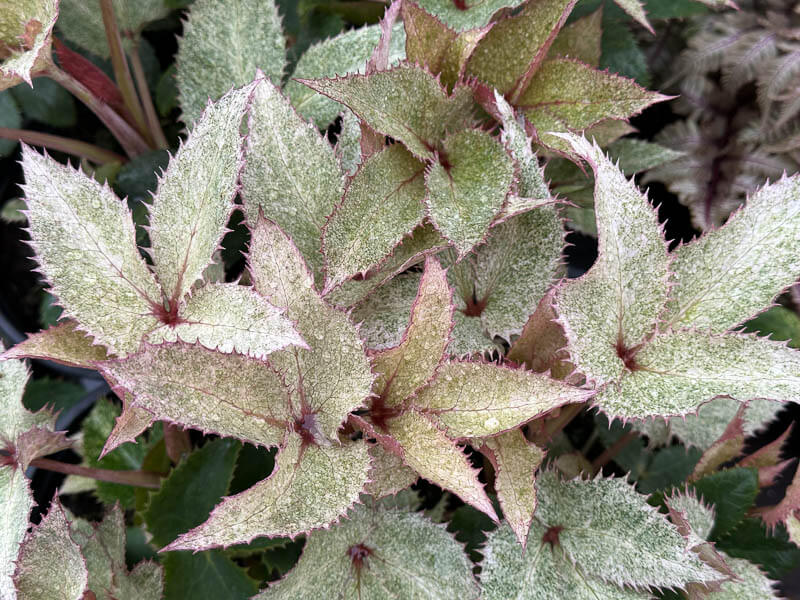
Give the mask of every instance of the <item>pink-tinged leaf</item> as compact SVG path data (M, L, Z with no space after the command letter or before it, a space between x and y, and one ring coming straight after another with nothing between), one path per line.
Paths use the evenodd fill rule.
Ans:
M380 444L370 445L369 452L371 459L371 467L369 475L370 480L367 484L364 491L377 499L393 495L415 483L418 477L416 472L404 464L401 458L394 453L387 450Z
M611 162L598 146L574 135L563 135L576 153L589 162L595 173L595 203L599 240L598 259L587 274L578 279L565 282L557 293L555 305L566 334L573 363L590 379L598 383L616 380L633 366L631 355L655 328L656 321L667 301L670 259L656 213L644 195Z
M602 24L603 8L599 7L596 11L565 26L559 33L549 50L548 58L554 58L558 57L575 59L594 67L599 67L602 51Z
M326 446L305 443L300 435L291 432L275 460L275 469L271 475L244 492L224 499L213 511L206 522L179 537L163 550L198 550L247 542L259 536L275 537L286 536L292 537L328 526L345 513L357 500L367 481L370 462L367 444L362 441Z
M322 240L326 271L325 293L357 274L364 273L381 263L401 241L405 236L421 223L425 216L423 202L425 195L424 171L426 166L415 158L401 144L394 144L371 156L361 165L349 183L342 199L328 219L323 232Z
M13 86L23 81L32 86L32 77L39 71L44 69L50 60L53 27L58 17L58 0L15 0L2 4L3 15L2 30L0 34L0 91Z
M136 438L148 428L155 419L152 413L145 409L137 405L133 404L133 397L129 394L123 394L123 407L122 412L117 418L113 429L109 435L98 458L101 459L107 454L127 442L136 443Z
M425 200L431 219L439 231L454 244L460 258L467 254L473 247L483 241L491 224L503 206L510 192L514 176L514 164L508 153L499 142L487 133L479 130L466 130L449 136L443 141L439 162L432 163L426 175L427 196Z
M85 561L77 544L71 539L68 522L59 501L55 499L51 504L49 512L42 520L26 537L21 546L13 578L18 598L28 600L81 600L87 585L88 574Z
M235 352L254 358L263 359L273 352L290 345L308 347L295 329L292 322L253 289L233 283L206 284L186 299L185 304L181 307L177 324L162 326L148 335L148 342L155 344L179 340L191 344L195 343L226 353Z
M243 163L243 139L240 132L241 125L257 83L252 83L242 88L231 91L215 103L209 104L175 155L161 178L150 211L150 234L155 272L163 288L165 298L171 303L178 303L200 277L209 264L226 231L226 225L234 207L233 198L237 190L237 182Z
M530 371L501 367L491 363L467 362L448 362L439 367L435 378L429 385L418 392L412 401L419 411L425 412L434 422L441 424L451 438L467 438L491 436L512 429L565 404L586 401L593 393Z
M151 413L154 418L267 446L278 445L295 417L290 412L288 391L281 376L267 363L234 353L226 354L180 342L156 346L145 343L140 351L123 359L98 363L98 368L116 387L131 394L135 405Z
M420 281L417 295L412 306L411 317L400 344L376 354L372 357L373 370L378 375L372 391L379 397L372 401L372 407L391 408L398 406L432 378L444 355L452 326L452 293L448 285L446 274L436 259L431 257L426 260L424 273Z
M537 0L526 4L520 11L497 22L478 44L467 65L467 72L510 98L513 104L528 88L531 79L539 68L556 36L565 23L577 0Z
M72 446L72 442L67 438L65 431L52 431L53 425L42 427L34 427L19 434L16 439L14 458L24 470L35 458L49 455ZM41 410L51 423L54 419L48 409Z
M516 429L492 438L485 438L482 450L490 459L495 470L495 486L504 517L513 530L520 544L525 547L536 504L535 474L545 457L545 451L535 445L528 442L520 430Z
M497 516L487 495L477 476L477 471L472 467L463 451L424 415L413 409L385 423L388 436L402 448L402 460L421 476L435 484L458 495L462 500L490 516L493 520L498 521ZM395 451L394 447L387 447L391 451ZM379 442L386 444L382 439L378 438Z
M366 64L366 74L371 74L380 71L384 71L389 67L391 50L391 40L395 23L400 12L402 2L395 2L390 4L379 24L381 34L378 42Z
M798 468L795 473L793 480L787 488L783 499L776 505L760 513L761 518L768 528L774 528L780 523L788 525L787 521L792 517L800 516L798 512L800 509L800 468Z
M39 154L27 147L23 147L23 167L26 182L24 186L32 242L41 270L64 309L65 316L75 319L80 327L106 346L114 353L123 355L137 349L143 336L159 323L152 312L161 304L161 290L136 248L134 224L127 208L111 190L80 172Z
M0 598L12 600L17 598L12 578L15 568L15 564L19 551L19 546L25 536L29 523L29 515L34 503L25 474L25 470L14 465L1 465L0 470L0 522Z
M758 468L758 485L760 489L770 487L776 483L778 477L791 465L796 462L796 459L792 458L770 466L763 466Z
M636 21L644 27L651 33L655 34L653 28L647 19L645 11L641 1L639 0L614 0L617 5Z
M740 466L747 467L765 467L774 466L780 463L782 450L783 446L787 440L795 424L791 424L779 437L750 454L744 457L739 463Z
M337 430L350 412L363 405L370 393L374 379L363 343L355 326L346 314L325 302L313 287L313 278L297 248L274 223L261 218L252 232L248 261L248 265L255 289L276 307L286 309L286 316L294 322L298 331L309 346L308 350L295 347L273 353L270 357L270 363L281 375L289 392L291 405L304 416L313 415L320 433L332 441L337 440Z
M722 436L705 451L696 465L690 477L692 481L714 472L723 464L739 456L744 449L746 435L743 418L747 405L742 404L733 420L729 423Z
M49 360L70 366L90 369L94 369L94 363L109 359L108 351L103 345L93 345L91 338L77 328L77 324L73 321L68 320L35 334L30 334L28 338L0 355L0 359L23 358L35 358Z
M298 80L320 93L346 105L364 122L380 133L390 136L403 143L415 155L424 160L434 159L435 148L446 133L467 128L472 123L472 93L467 87L457 87L449 97L435 77L421 67L406 63L402 63L393 69L368 75L349 75L341 79Z

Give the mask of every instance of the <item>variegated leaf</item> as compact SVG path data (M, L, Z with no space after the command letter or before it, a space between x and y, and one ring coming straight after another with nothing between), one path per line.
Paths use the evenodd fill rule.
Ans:
M435 258L428 258L411 311L411 317L400 344L375 354L372 359L373 369L377 376L373 389L378 398L373 400L373 407L378 403L383 407L394 407L399 405L432 378L444 355L452 326L452 294L447 282L446 274Z
M173 325L163 325L148 335L148 341L154 344L181 341L191 344L198 343L207 348L226 353L235 352L254 358L263 359L276 350L292 345L307 347L301 336L295 330L291 321L254 290L234 283L221 284L207 284L192 294L181 309L178 323Z
M49 59L53 28L58 17L58 0L5 0L0 7L0 90L14 86L23 81L32 86L32 75L44 66Z
M347 518L328 531L316 531L310 536L298 565L282 580L273 584L253 600L293 600L301 598L359 598L363 600L383 600L389 598L412 600L442 599L477 600L479 591L471 572L472 566L461 546L449 533L420 514L388 507L382 503L375 506L355 506Z
M430 217L441 233L454 244L460 258L467 254L473 247L483 241L493 220L502 207L510 191L514 175L514 166L511 158L499 142L485 132L478 130L466 130L449 136L443 141L440 161L433 164L425 175L428 194L425 200Z
M290 393L290 403L306 417L313 417L319 432L330 440L337 440L337 431L348 414L363 404L370 393L374 379L361 337L348 315L325 302L313 287L313 278L297 248L274 223L261 218L252 233L248 264L255 289L279 308L286 308L286 316L296 323L296 328L309 346L308 350L295 347L274 353L270 357L270 362L281 374Z
M768 398L785 401L800 402L800 351L790 349L782 343L743 334L710 335L694 331L676 331L656 335L635 357L635 367L617 383L610 383L596 395L596 402L609 414L623 418L659 415L682 415L693 411L703 402L722 395L730 396L742 402L755 398Z
M15 564L19 551L19 547L28 529L30 512L34 503L27 479L23 469L13 465L0 464L0 516L0 597L4 600L16 600L17 596L12 577L15 570Z
M342 111L341 130L337 137L335 148L335 154L339 161L343 174L349 176L353 176L357 170L362 161L361 141L362 137L361 126L359 119L352 111L346 109Z
M315 92L295 80L302 79L342 76L354 73L363 73L367 62L381 38L381 30L378 24L357 29L348 31L314 45L304 52L285 87L285 92L300 115L312 121L320 128L325 128L343 108L339 103ZM388 58L389 64L394 64L405 58L405 33L402 24L396 24L392 29Z
M208 106L194 127L185 143L180 147L161 178L150 211L150 235L155 272L161 284L170 309L182 299L210 263L226 231L225 227L234 207L233 198L237 190L237 182L243 159L241 124L257 83L252 83L242 88L231 91L215 103Z
M768 306L783 289L795 282L800 272L800 257L796 249L796 242L800 237L800 176L785 177L773 184L765 186L750 196L745 206L733 215L725 225L675 250L673 267L676 283L672 290L665 325L695 327L720 332L730 329Z
M264 82L256 88L248 126L249 132L246 144L246 161L242 176L242 192L248 224L252 228L256 226L260 212L283 228L290 236L311 268L316 278L321 281L323 258L320 252L323 227L327 217L339 202L343 192L343 180L331 146L316 129L297 115L289 102L271 82Z
M515 8L526 0L468 0L456 3L451 0L417 0L418 4L429 13L435 16L452 28L459 32L485 26L489 24L493 15L504 8Z
M143 336L159 323L153 313L161 304L161 290L136 249L134 225L127 209L108 187L104 187L84 174L37 153L25 146L23 150L23 166L26 182L25 191L32 242L43 273L50 282L53 292L64 308L65 315L73 318L98 341L109 347L112 352L123 355L138 348Z
M346 512L357 500L367 481L370 462L367 445L362 441L326 446L305 443L301 435L291 432L276 458L275 469L271 475L244 492L224 499L213 511L206 522L184 534L167 546L165 550L197 550L248 542L258 536L278 537L283 536L293 537L312 530L328 526Z
M601 6L592 13L576 20L565 26L559 33L550 48L548 58L562 57L576 59L594 67L599 67L602 51L602 27L603 11Z
M546 543L547 528L540 523L534 522L530 529L528 547L519 544L510 526L504 525L489 534L486 546L482 550L484 557L481 567L481 581L484 600L505 600L509 598L520 600L551 600L557 598L568 598L572 600L648 600L652 595L605 582L572 561L562 547Z
M518 541L524 548L527 543L528 535L536 505L535 474L545 457L545 451L535 445L528 442L521 430L516 429L494 437L485 438L482 450L490 459L495 470L495 486L504 517L512 529Z
M349 182L341 202L336 207L325 225L322 240L326 271L326 289L324 293L357 274L366 272L383 261L408 233L421 223L425 216L423 202L425 195L424 164L417 160L401 144L394 144L371 156L363 163Z
M502 350L502 344L495 343L489 336L480 317L467 316L460 310L456 310L454 314L454 327L451 336L451 341L448 347L448 354L453 357L460 358L484 354Z
M136 443L136 438L150 426L154 420L154 415L142 407L133 404L133 397L129 394L123 395L123 407L122 412L117 418L113 429L109 435L97 459L101 459L107 454L123 444L123 443L130 442Z
M714 509L706 505L696 497L695 493L692 492L674 495L667 500L669 508L682 514L693 532L701 539L707 540L713 528L715 520Z
M379 444L373 444L369 449L371 459L370 480L367 484L364 491L377 499L396 494L416 482L418 478L417 473L403 463L402 459Z
M368 348L373 351L385 351L401 344L411 316L411 309L418 292L421 273L412 271L397 276L371 293L352 313L354 322L360 323L359 330Z
M781 598L773 587L775 583L766 576L759 567L747 560L729 557L721 553L732 571L740 580L723 582L720 590L711 592L705 597L711 600L739 600L743 598L750 600L777 600Z
M98 364L101 373L112 381L117 388L130 392L135 406L144 409L158 419L165 420L204 431L237 438L266 446L278 445L294 419L289 407L289 394L283 379L269 364L234 353L227 354L180 342L156 346L145 344L142 350L123 359Z
M414 405L444 427L451 438L463 438L491 436L516 427L565 404L584 401L591 395L591 391L579 389L541 374L501 367L490 363L448 362L440 366L435 379L426 387L419 391L413 400Z
M42 520L26 537L22 543L13 578L18 598L26 600L81 600L87 585L87 571L84 559L77 544L71 539L67 520L62 507L57 499L52 502L48 513Z
M556 306L567 337L573 362L589 378L599 383L615 380L623 374L631 352L651 333L667 299L670 259L655 212L645 196L613 165L596 144L591 144L584 139L565 135L574 150L589 162L595 173L595 207L599 238L598 259L587 274L563 285L556 298Z
M30 334L28 338L1 354L1 359L20 358L38 358L76 367L94 369L94 363L108 359L107 349L101 345L93 345L90 337L78 330L75 321L66 320L61 323L36 334Z
M228 0L222 3L215 0L198 0L192 4L179 44L175 75L183 121L189 126L201 115L209 99L216 100L232 87L244 86L253 80L258 69L271 80L280 83L286 62L285 41L277 8L273 0Z
M380 71L370 75L349 75L343 78L331 79L305 79L299 80L312 89L348 106L356 115L377 131L401 141L414 155L426 160L434 158L434 150L446 133L466 128L471 124L473 100L470 88L457 87L449 97L435 77L421 67L404 63L387 71Z

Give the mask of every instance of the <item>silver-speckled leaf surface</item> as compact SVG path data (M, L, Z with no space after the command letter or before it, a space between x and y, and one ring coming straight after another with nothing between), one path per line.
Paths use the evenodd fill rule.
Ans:
M359 330L368 348L374 351L384 351L399 345L402 341L411 316L411 308L418 292L421 273L416 272L400 274L374 291L360 304L356 307L352 314L354 321L361 324Z
M105 360L109 357L106 348L100 344L93 345L90 337L78 330L74 321L66 320L38 333L29 334L28 338L19 343L2 354L3 358L39 358L49 360L70 366L93 369L94 362Z
M41 68L49 57L53 28L58 17L58 0L4 0L0 6L0 91L13 86L23 81L32 86L32 73Z
M370 480L365 487L364 491L378 499L387 496L396 494L416 482L418 478L417 472L404 464L401 458L385 449L380 444L370 445L369 452L371 459Z
M4 600L15 600L17 596L12 579L19 550L19 546L25 536L29 523L29 515L34 502L23 468L10 466L0 466L0 518L0 597Z

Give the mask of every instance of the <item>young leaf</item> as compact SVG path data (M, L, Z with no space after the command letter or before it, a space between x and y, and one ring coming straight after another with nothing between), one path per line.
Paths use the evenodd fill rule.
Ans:
M435 77L420 67L405 62L390 70L377 72L370 75L349 75L343 78L329 79L302 79L298 81L329 97L344 104L376 131L399 140L415 155L424 160L434 158L434 148L446 133L466 128L471 124L473 99L470 90L465 87L456 88L452 96L448 96Z
M12 87L23 81L32 86L32 75L39 69L43 67L50 56L50 50L53 28L58 17L58 0L30 0L22 1L12 0L2 2L2 22L0 22L0 90Z
M427 196L425 200L431 219L443 235L453 242L460 258L484 239L492 221L503 205L510 191L514 175L514 166L511 158L499 142L483 131L467 130L449 136L444 140L440 160L431 166L426 175Z
M422 201L425 197L424 164L415 159L401 144L394 144L367 158L349 182L341 202L337 205L325 224L322 241L326 270L326 290L330 290L342 282L379 264L405 236L421 223L425 215ZM364 227L365 222L372 225L368 228Z
M367 62L381 38L381 30L378 24L347 31L310 47L300 58L295 69L285 87L285 93L301 116L312 121L320 128L326 128L342 109L340 104L315 92L296 80L303 79L342 76L353 73L363 73ZM402 24L397 24L393 27L390 41L388 63L394 64L405 58L405 32Z
M793 247L800 234L800 206L797 201L800 190L800 177L785 177L773 184L763 187L749 197L746 205L732 216L725 225L674 251L675 259L672 266L676 283L672 290L664 325L696 327L717 332L723 332L741 323L769 305L776 295L795 281L800 271L800 259Z
M373 369L378 376L373 387L374 393L379 396L382 406L394 407L399 405L432 378L444 355L452 326L452 294L447 282L446 274L435 258L427 258L425 268L411 312L411 317L400 344L375 354L372 359Z
M148 411L143 408L132 404L132 396L129 394L124 394L123 399L123 407L121 415L117 417L113 430L109 434L99 455L100 459L126 442L135 442L136 438L148 428L154 420L154 416Z
M296 536L314 529L327 526L347 511L357 500L367 481L370 462L367 445L362 441L346 443L342 445L320 446L313 443L306 444L300 434L290 433L276 458L275 469L269 477L242 493L225 498L214 510L206 522L182 535L168 546L168 550L190 549L195 550L248 542L256 537Z
M403 463L402 459L379 444L370 446L369 451L371 458L370 480L365 487L364 492L378 499L395 494L415 483L418 478L417 473Z
M441 423L451 438L462 438L491 436L516 427L567 403L585 401L592 393L529 371L511 369L487 363L449 362L440 366L435 379L415 396L413 403L420 410L430 414L435 422Z
M65 315L75 319L83 329L115 353L123 355L137 349L143 336L158 324L152 310L161 304L160 288L136 249L134 226L128 211L112 191L77 171L39 154L24 146L22 162L26 180L25 191L32 242L42 271L51 284L53 292L64 308Z
M281 442L285 431L293 419L289 409L288 391L282 378L269 364L234 353L225 354L194 345L179 343L154 346L145 343L140 352L131 355L127 358L98 364L100 371L118 387L130 393L135 405L148 411L156 418L209 432L237 438L266 446L275 446Z
M411 513L379 505L371 507L357 505L345 520L328 531L317 531L310 536L298 565L286 578L273 584L253 600L290 600L302 598L325 598L332 597L373 599L382 598L450 598L462 600L477 600L479 591L471 572L472 566L460 545L450 534L418 513Z
M30 531L21 545L13 578L18 598L28 600L81 600L87 584L87 571L85 562L78 546L71 540L67 519L59 502L56 498L52 503L49 511L42 521Z
M655 212L646 198L610 161L597 145L572 135L562 137L569 141L576 152L589 162L595 173L595 205L599 237L599 256L588 273L579 279L565 283L557 295L556 306L568 340L572 359L576 366L592 380L601 383L616 379L624 372L628 354L650 334L667 300L670 259Z
M520 544L525 548L536 505L535 473L545 457L545 451L527 441L521 430L516 429L494 437L485 438L482 450L490 459L495 470L495 486L504 517L509 524Z
M556 598L568 598L576 600L634 600L651 598L650 594L620 587L612 583L605 582L573 562L561 546L544 541L549 530L535 520L530 529L528 546L520 545L510 526L504 525L489 534L487 544L482 550L484 557L481 567L481 583L485 600L504 600L511 598L522 600L550 600Z
M30 512L33 506L33 498L23 469L12 465L1 465L0 470L0 505L3 509L0 513L0 596L4 599L15 600L17 597L12 579L15 568L15 562L19 553L19 547L28 529Z
M91 338L77 328L77 324L73 321L66 320L61 323L36 334L30 334L26 339L2 354L2 359L23 358L38 358L48 360L75 367L94 369L94 363L108 359L107 349L101 345L93 345Z
M259 69L272 81L281 82L286 61L285 43L279 14L273 0L229 0L223 3L212 0L199 0L193 4L184 25L183 37L179 39L179 47L176 59L176 78L183 121L189 126L201 115L209 99L216 100L232 87L238 87L250 83Z
M263 82L255 90L248 126L249 131L246 147L246 161L242 176L242 193L245 203L245 212L251 229L256 226L260 211L280 226L290 235L318 279L321 275L323 258L320 252L322 228L344 192L340 170L330 145L315 128L297 115L289 102L271 82Z
M451 0L417 0L419 5L429 13L435 16L452 28L460 32L470 29L483 27L489 24L493 15L504 8L515 8L526 0L488 0L461 2L456 3Z
M225 232L225 226L234 207L233 202L243 158L241 124L257 83L252 83L240 89L232 91L206 108L185 142L177 152L161 178L150 212L150 234L155 271L170 305L179 302L211 262Z
M165 325L148 334L148 341L154 344L181 341L191 344L198 343L209 349L214 349L224 353L236 352L253 358L264 359L272 352L290 345L307 347L301 336L295 331L292 322L263 297L252 289L233 283L221 284L207 284L193 293L187 300L180 312L180 321L174 325Z
M595 401L612 415L630 418L657 415L682 415L692 411L703 401L722 395L730 396L742 402L755 398L769 398L800 403L800 352L787 347L782 343L743 334L729 334L712 336L694 331L679 331L658 334L635 356L636 368L624 376L619 383L611 383L598 393Z

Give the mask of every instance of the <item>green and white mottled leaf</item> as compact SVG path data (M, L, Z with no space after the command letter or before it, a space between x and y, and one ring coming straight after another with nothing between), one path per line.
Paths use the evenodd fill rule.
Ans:
M497 21L478 44L471 56L467 65L467 73L515 100L525 91L533 75L547 55L550 46L576 4L576 0L538 0L528 3L517 13Z
M761 570L758 566L744 559L733 558L721 553L730 568L742 581L727 581L722 583L720 591L712 591L705 597L711 600L777 600L781 598L773 587L773 583Z
M410 319L401 342L397 345L372 356L373 371L378 375L372 390L386 406L397 406L432 379L445 353L453 323L452 293L448 285L446 274L435 258L427 258L416 297L413 302Z
M286 63L286 51L280 16L273 0L196 0L192 5L186 20L176 59L176 78L183 121L189 126L201 115L209 99L217 100L232 87L244 86L253 80L258 70L271 80L280 83Z
M652 33L655 33L647 18L643 3L639 0L614 0L614 2L636 21Z
M618 383L609 383L596 395L595 402L611 415L625 418L658 415L682 415L693 411L703 402L724 394L742 402L757 398L767 398L784 401L800 402L800 351L790 349L782 343L743 334L710 335L694 331L676 331L657 335L634 357L639 369L626 374Z
M387 71L380 71L370 75L349 75L343 78L331 79L301 79L301 83L347 106L361 119L377 131L401 141L414 154L425 161L434 158L434 150L446 133L466 128L471 124L473 103L471 90L466 87L457 87L449 97L435 77L420 67L405 62Z
M0 518L0 597L4 600L15 600L17 596L12 578L14 572L20 544L25 536L29 523L29 515L33 505L33 498L23 469L10 465L0 466Z
M285 431L293 420L289 407L289 395L282 377L267 363L237 354L227 354L207 349L201 346L179 343L156 346L145 344L140 352L130 355L125 359L108 361L99 365L101 373L133 396L133 404L151 413L155 418L172 422L204 431L237 438L266 446L275 446L282 442Z
M665 321L667 325L695 327L720 332L730 329L767 307L783 289L795 282L800 272L800 256L795 245L800 236L800 176L782 178L777 182L762 188L750 196L745 206L731 217L726 225L676 249L672 268L675 273L675 285L672 290Z
M295 80L302 79L342 76L353 73L363 73L367 62L381 38L381 30L379 24L347 31L310 47L300 58L290 79L285 86L286 94L300 115L313 121L317 127L325 128L343 108L339 103L315 92ZM405 58L405 32L402 24L397 23L393 28L390 41L388 63L392 65Z
M677 494L667 499L668 507L677 512L682 513L691 530L702 540L707 540L714 526L715 516L713 508L707 506L695 496L694 492Z
M323 258L320 251L323 226L328 216L339 202L344 190L342 176L331 146L314 127L299 117L287 100L271 82L264 82L256 88L249 120L245 167L242 173L242 194L244 198L247 221L251 229L256 226L260 211L287 232L299 249L318 281L321 281Z
M191 344L195 343L226 353L234 352L254 358L263 359L276 350L292 345L307 347L301 336L296 332L291 321L253 289L233 283L221 284L208 284L193 293L187 300L180 314L180 322L175 325L164 325L148 335L148 341L154 344L181 341Z
M327 526L346 512L357 500L367 481L370 462L367 444L361 441L328 446L306 445L300 435L291 432L276 458L275 470L269 477L242 493L225 498L214 510L206 522L179 537L166 548L170 550L188 549L195 550L248 542L258 536L276 537L296 535Z
M64 308L65 316L73 318L98 341L109 347L111 352L123 355L138 348L143 336L159 323L151 312L161 301L161 290L138 252L135 240L135 229L128 210L112 191L80 172L63 165L24 146L22 163L26 182L24 186L32 241L42 271L49 281L54 294Z
M12 87L23 81L32 86L32 76L37 70L42 68L49 59L53 28L58 17L58 0L12 0L3 2L0 12L0 90Z
M361 139L362 135L360 122L358 118L352 111L345 109L342 113L341 129L337 137L334 153L339 160L342 172L345 176L353 176L356 172L362 160L361 147Z
M457 309L454 313L454 326L451 336L451 341L448 347L448 352L450 356L459 358L491 352L502 349L502 344L495 343L489 336L480 317L467 316Z
M133 404L133 397L129 394L123 395L123 405L122 412L116 420L114 427L106 440L102 450L99 455L99 460L126 442L135 442L137 437L142 433L151 425L154 420L153 414L141 407Z
M27 535L21 545L13 578L18 598L26 600L81 600L87 584L87 569L79 548L70 537L68 522L60 504L57 499L52 502L48 514Z
M426 175L427 196L425 200L431 219L442 234L454 243L460 259L485 238L491 223L502 207L510 191L514 176L514 166L511 158L501 144L487 133L479 130L467 130L448 136L442 144L442 156L447 160L447 167L438 161L430 167Z
M663 165L682 157L686 153L656 143L634 138L623 138L615 141L608 146L607 151L612 160L618 163L620 169L629 176Z
M449 362L439 367L435 378L429 385L418 392L413 400L414 405L420 410L430 415L435 422L440 423L451 438L466 438L491 436L516 427L565 404L584 401L591 395L591 391L580 389L541 374L502 367L489 363Z
M505 524L489 534L486 546L481 550L484 556L481 566L481 582L484 600L552 600L556 598L575 600L645 600L651 598L650 594L620 587L612 583L607 583L588 574L586 570L574 564L560 545L553 547L542 540L548 529L535 520L530 529L527 548L520 544L510 526Z
M528 534L536 506L535 474L545 457L545 451L535 445L528 442L521 430L515 429L495 437L485 438L482 450L490 459L495 470L495 486L504 517L512 529L518 541L524 548L527 542Z
M233 202L243 158L243 139L240 133L241 124L257 83L252 83L240 89L231 91L215 103L208 106L172 160L161 178L150 211L150 235L155 272L163 288L165 297L172 303L180 301L209 265L226 231L226 224L234 207Z
M504 8L515 8L526 0L466 0L461 8L451 0L417 0L417 4L431 14L435 16L452 28L460 32L470 29L479 28L488 25L493 15Z
M255 289L278 308L286 308L286 316L296 323L296 328L309 346L308 350L296 347L276 352L270 356L270 364L281 373L290 393L291 405L313 414L319 431L330 440L336 440L339 427L350 412L363 405L370 393L374 379L361 337L348 315L325 302L313 287L313 278L297 249L276 225L261 218L252 233L248 264Z
M622 355L641 343L652 330L667 300L670 259L655 212L645 196L614 166L597 145L572 135L565 137L575 151L589 162L595 173L595 202L599 239L598 259L586 275L564 284L557 295L556 306L569 343L572 360L580 371L599 384L614 380L622 375L626 367Z
M359 323L359 331L365 341L366 346L373 351L386 351L401 344L411 317L411 309L418 292L421 273L412 271L397 276L373 292L360 304L355 309L352 314L354 322Z
M637 588L660 587L684 588L689 582L706 583L722 579L718 572L702 562L687 546L687 541L665 517L647 503L647 497L639 494L623 479L605 479L560 481L556 472L544 472L537 477L538 506L535 517L545 528L562 527L558 534L558 542L570 560L584 570L610 583L633 586Z
M371 458L371 469L369 474L370 480L365 487L364 492L378 499L395 494L415 483L418 478L417 473L403 463L402 459L379 444L370 446L369 451Z
M341 202L336 207L325 225L322 240L326 271L326 291L357 274L366 272L383 261L408 233L421 223L425 216L423 201L426 193L424 175L425 165L416 159L401 144L394 144L371 156L363 163L349 182Z
M38 358L48 360L71 366L94 369L94 362L106 360L108 356L106 348L101 345L93 345L91 338L84 333L79 331L75 322L67 320L38 333L29 335L27 339L19 343L2 354L2 359L21 358Z
M471 573L472 565L458 542L445 529L436 525L420 514L391 508L382 503L373 507L356 505L345 520L330 530L314 532L309 538L299 563L284 579L273 584L253 600L293 600L303 598L358 598L362 600L385 600L389 598L408 600L450 599L477 600L480 592ZM355 567L351 556L360 550L365 555L359 568Z

